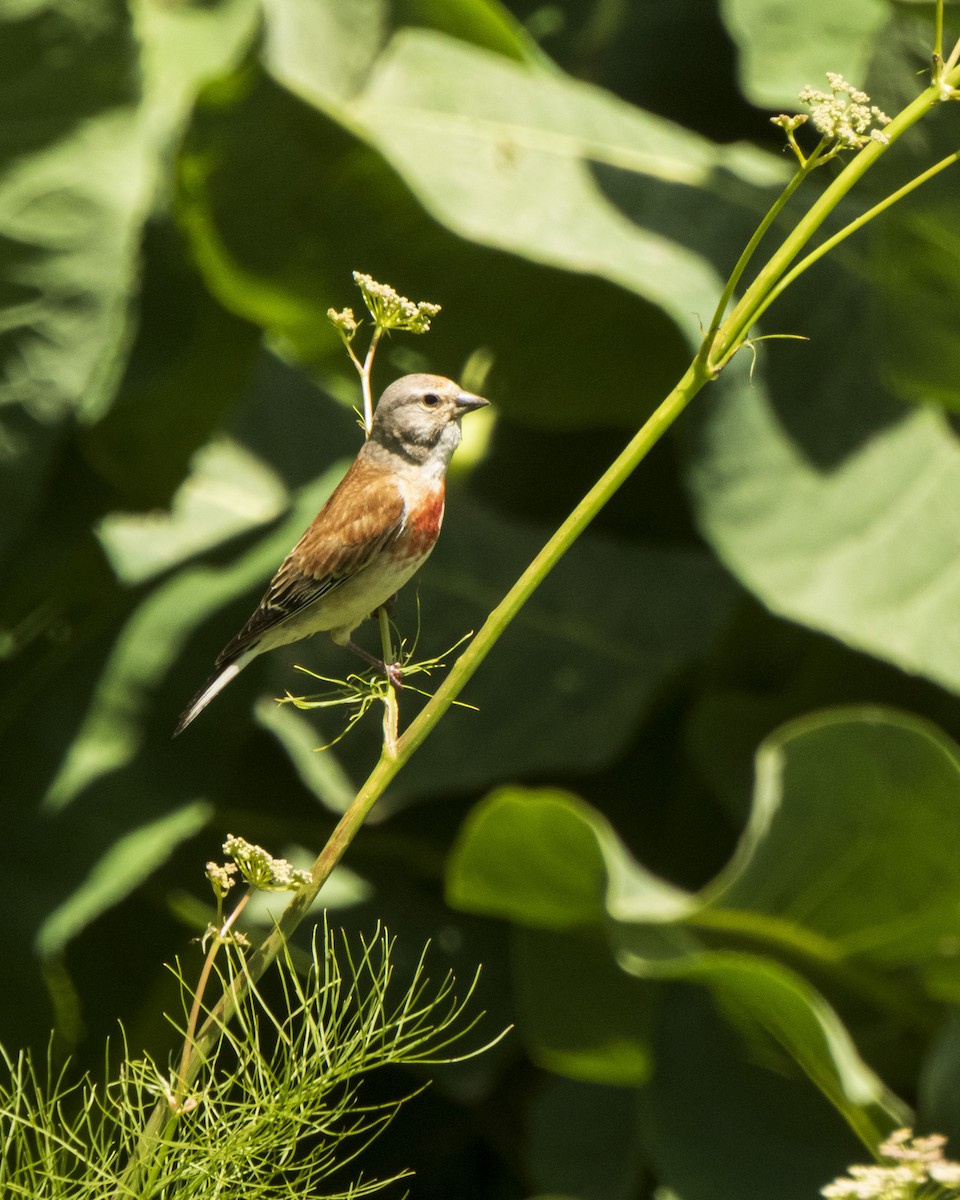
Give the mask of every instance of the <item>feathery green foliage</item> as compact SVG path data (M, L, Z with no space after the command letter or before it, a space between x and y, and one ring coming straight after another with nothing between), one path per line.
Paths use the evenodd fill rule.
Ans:
M49 1200L136 1196L144 1200L183 1200L241 1195L256 1200L317 1196L354 1197L369 1194L406 1175L403 1164L392 1179L368 1179L358 1158L409 1096L371 1102L363 1097L363 1079L384 1066L419 1067L453 1061L452 1050L477 1022L464 1017L473 987L458 999L450 974L436 984L430 981L425 950L407 987L399 990L393 982L393 939L381 929L355 947L328 928L314 936L306 962L295 969L291 955L280 955L268 994L248 979L242 949L227 945L215 982L232 990L242 978L247 985L233 1022L220 1028L219 1037L186 1093L180 1091L174 1074L149 1058L134 1057L124 1041L119 1069L110 1069L106 1085L88 1078L70 1082L70 1068L34 1063L28 1052L3 1058L5 1078L0 1083L0 1190L4 1196ZM144 1131L156 1102L169 1106L166 1125L144 1145ZM184 1017L195 999L181 963L173 968L182 992ZM188 1036L186 1026L173 1022L179 1035ZM140 1160L146 1164L142 1172L130 1168Z

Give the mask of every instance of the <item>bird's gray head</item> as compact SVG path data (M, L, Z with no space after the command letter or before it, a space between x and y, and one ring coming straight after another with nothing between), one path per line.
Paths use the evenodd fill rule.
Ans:
M383 393L376 408L370 438L372 442L415 463L434 462L440 471L445 469L461 438L460 420L464 414L487 405L486 399L463 390L454 382L444 377L428 374L412 374L403 377L391 384Z

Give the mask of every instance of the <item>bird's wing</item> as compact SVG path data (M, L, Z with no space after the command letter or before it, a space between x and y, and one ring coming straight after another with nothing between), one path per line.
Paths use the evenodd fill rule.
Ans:
M268 631L314 603L366 567L403 531L406 513L404 500L398 488L383 477L383 472L360 457L354 462L344 478L273 577L257 609L240 631L223 650L217 660L217 666L236 658Z

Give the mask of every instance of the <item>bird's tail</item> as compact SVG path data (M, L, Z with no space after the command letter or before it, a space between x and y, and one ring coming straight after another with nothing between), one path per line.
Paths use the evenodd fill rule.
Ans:
M172 736L177 737L203 710L240 672L256 655L248 652L239 656L219 669L205 684L196 695L181 715Z

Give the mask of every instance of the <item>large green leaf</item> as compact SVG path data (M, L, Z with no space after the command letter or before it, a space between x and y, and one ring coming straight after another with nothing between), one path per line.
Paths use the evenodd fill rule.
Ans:
M69 413L92 413L106 404L116 380L127 331L127 309L134 284L136 238L151 193L148 161L137 142L137 106L140 98L138 51L127 6L119 0L83 0L79 3L36 0L0 9L0 299L0 512L0 550L5 550L28 521L53 470L64 434L60 424Z
M836 955L893 964L920 963L936 957L960 907L960 881L952 867L960 854L960 760L956 745L929 723L879 709L820 714L791 723L764 743L757 755L754 800L750 821L729 869L702 896L707 921L713 912L722 927L724 911L767 914L828 941Z
M5 121L0 164L0 292L5 310L0 342L0 405L19 403L38 418L54 422L72 411L92 418L106 406L116 381L127 332L127 311L135 281L135 255L140 225L152 196L151 161L141 142L138 118L138 55L126 6L116 0L87 0L79 5L55 3L8 7L0 19L0 43L16 84L4 94L28 105L35 96L39 121L26 120L27 107L20 110L19 119ZM54 87L41 46L65 66Z
M744 94L758 106L796 111L798 94L803 85L824 86L826 71L842 73L855 87L863 87L874 37L886 19L889 7L885 0L845 0L841 5L832 0L809 0L801 6L792 0L721 0L721 15L741 51L740 76Z
M960 581L953 514L960 499L960 455L948 419L935 409L898 407L875 385L873 404L862 390L868 369L851 338L848 363L832 366L831 377L811 384L820 394L807 393L805 412L794 392L801 380L778 374L771 386L747 378L747 365L735 365L720 396L701 410L691 457L690 485L703 531L732 571L774 611L834 635L850 645L958 690L960 686L960 645L955 636Z
M322 60L316 70L317 88L308 87L294 55L290 69L268 38L270 72L312 101L314 113L250 69L211 88L181 157L180 213L206 277L224 304L282 334L301 357L327 367L342 364L341 350L324 314L347 301L350 270L370 270L412 295L433 298L446 308L427 349L442 362L461 362L480 345L492 356L494 397L526 420L549 426L635 421L669 385L682 365L681 333L691 345L719 290L714 262L729 265L784 174L784 161L743 147L714 148L709 142L600 91L429 30L403 28L374 56L379 33L370 30L369 73L362 91L347 101L325 98ZM323 51L338 63L356 50L346 39L351 20L365 30L364 10L334 17ZM626 338L644 363L643 376L625 387L623 374L611 372ZM579 347L574 358L547 352L552 339Z
M776 953L809 955L828 964L860 959L878 964L919 964L953 953L949 935L960 900L960 887L949 868L960 850L960 759L953 743L929 724L891 711L854 709L823 713L791 723L760 748L750 821L728 869L695 897L668 886L637 864L600 815L573 796L506 788L484 800L468 821L449 864L448 891L453 903L539 927L562 929L610 918L649 937L649 927L674 927L674 944L681 955L707 931L750 939Z
M764 1049L766 1042L792 1059L868 1145L874 1145L895 1127L910 1121L910 1109L886 1087L878 1075L863 1061L853 1039L835 1010L809 982L796 972L768 958L735 952L717 951L690 954L672 959L649 959L641 938L639 954L630 952L631 932L624 929L618 940L620 962L624 969L643 978L670 979L702 984L709 989L724 1012L754 1045Z
M696 192L700 206L759 205L758 198L721 169L738 170L754 186L770 185L780 177L780 165L745 150L720 156L706 141L595 89L528 68L428 32L410 30L395 37L373 71L368 87L349 111L357 115L371 138L435 216L463 236L548 263L599 274L633 290L664 309L696 340L688 314L709 311L719 289L716 275L684 242L698 241L688 225L686 240L676 218L687 219L685 191ZM604 176L591 170L596 165L644 178L659 203L624 213L605 193Z
M494 362L487 388L498 407L544 427L629 423L670 384L684 353L675 325L654 307L597 279L510 258L448 235L423 209L382 155L330 118L303 105L265 77L250 72L232 77L207 93L181 154L179 212L207 282L225 306L279 334L304 359L337 373L350 370L325 311L357 302L350 272L365 269L411 296L440 302L444 308L426 340L397 339L380 353L377 371L429 367L452 375L479 346ZM643 348L645 371L634 387L626 387L617 363L627 327L633 344ZM580 347L575 359L554 353L554 339ZM616 318L584 325L584 312L616 314ZM509 299L536 295L536 305Z
M598 921L602 915L608 875L604 847L616 837L608 825L583 802L570 794L545 792L525 793L512 788L492 794L472 812L448 864L448 898L454 906L508 918L528 926L561 929Z
M741 1200L745 1197L810 1200L827 1181L844 1172L849 1163L869 1158L868 1152L831 1109L825 1106L813 1086L790 1078L781 1070L766 1069L761 1056L744 1056L742 1041L724 1018L724 1008L698 989L673 985L665 989L653 1046L658 1068L649 1085L641 1092L643 1142L660 1181L690 1200Z
M494 0L356 0L348 6L325 0L307 5L291 0L266 0L264 59L274 77L306 100L325 106L347 101L363 87L375 61L395 26L418 26L443 31L463 41L515 59L542 60L538 48L520 24Z
M453 904L536 928L606 928L610 949L623 969L643 979L685 979L707 985L742 1028L784 1050L868 1140L905 1113L861 1058L836 1011L794 964L801 963L881 1007L904 1005L900 986L878 973L893 965L918 968L917 986L922 989L925 971L955 955L952 933L960 892L948 882L960 839L960 762L955 746L928 724L885 710L851 710L817 715L786 727L760 748L751 820L731 863L715 882L694 896L669 886L638 865L601 816L573 797L536 791L502 790L481 804L466 825L448 867L448 894Z

